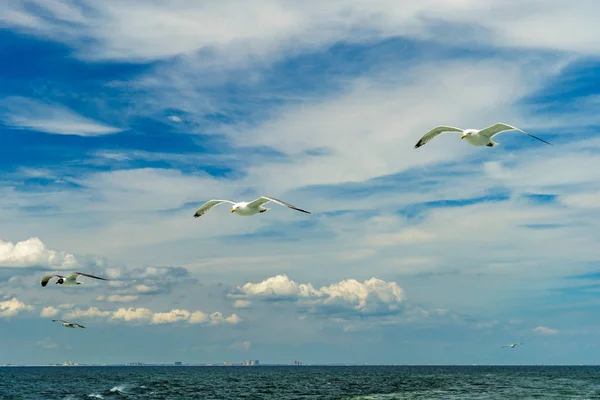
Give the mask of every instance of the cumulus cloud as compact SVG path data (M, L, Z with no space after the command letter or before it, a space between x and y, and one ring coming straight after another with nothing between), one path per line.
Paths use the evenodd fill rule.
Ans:
M345 280L317 289L311 284L299 284L291 279L286 275L278 275L257 283L248 283L238 288L238 296L274 301L301 301L307 305L311 305L314 311L326 313L357 313L365 315L373 314L391 314L400 312L404 301L403 290L394 282L388 282L375 278L368 279L361 283L353 279ZM235 292L232 296L236 296Z
M153 324L157 324L172 323L180 321L188 321L191 314L188 310L174 309L170 311L165 313L155 313L152 315L151 322Z
M310 284L299 284L289 279L288 275L278 275L257 283L247 283L240 288L240 292L248 296L259 297L270 299L276 299L280 300L285 299L289 299L294 300L300 297L317 297L321 294Z
M59 312L60 310L57 308L50 306L48 306L43 308L40 314L41 317L52 317L56 316Z
M153 313L151 310L144 308L133 308L131 307L126 309L124 308L120 308L114 312L113 312L111 317L112 319L128 321L134 321L151 320Z
M50 249L37 237L33 237L22 241L14 243L0 240L0 266L5 267L41 267L63 269L75 268L81 264L73 254Z
M245 300L237 299L239 300L235 300L232 305L235 308L248 308L252 303L253 302L249 300Z
M114 311L106 310L101 310L95 307L85 309L76 309L67 314L66 318L90 317L91 318L104 318L110 320L139 323L158 324L171 324L179 322L186 322L192 324L204 324L208 325L231 324L237 324L242 320L235 314L226 317L221 312L215 312L211 314L207 314L201 311L191 311L183 309L175 309L165 312L155 312L147 308L139 308L131 307L127 308L121 307Z
M29 311L33 310L33 307L22 302L15 298L9 299L11 300L0 301L0 318L11 317L16 315L23 311Z
M86 310L80 309L75 309L69 312L65 315L65 319L72 319L86 317L90 318L105 317L109 316L112 312L101 310L96 307L91 307Z
M554 329L544 326L539 326L531 330L535 333L536 333L544 335L554 335L558 333L558 330Z

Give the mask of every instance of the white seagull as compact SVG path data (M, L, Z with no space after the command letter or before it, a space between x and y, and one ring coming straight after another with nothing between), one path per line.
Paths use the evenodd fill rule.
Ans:
M513 343L515 344L505 345L501 347L503 348L507 348L505 347L514 348L519 345L523 345L523 343Z
M195 212L194 217L197 218L205 214L213 207L222 203L228 203L232 204L232 208L230 212L242 216L250 216L270 210L262 206L264 203L272 202L304 213L311 214L309 211L303 210L283 201L270 197L262 196L248 203L246 202L235 202L228 200L210 200L205 203Z
M84 326L76 323L72 323L64 320L51 320L54 322L61 322L64 327L71 328L87 328Z
M79 272L74 272L67 277L60 275L46 275L42 278L41 283L42 287L45 287L51 279L55 277L58 278L55 284L59 284L67 286L76 285L82 284L77 281L78 276L84 276L96 279L103 280L109 280L104 278L103 278L92 275Z
M492 147L499 144L491 140L493 137L502 132L512 130L516 130L543 142L552 146L552 144L544 140L523 131L513 126L502 123L496 123L496 124L480 130L474 129L464 129L448 126L438 126L432 129L421 138L414 147L415 149L422 146L444 132L462 132L461 139L466 139L468 143L474 146L485 146Z

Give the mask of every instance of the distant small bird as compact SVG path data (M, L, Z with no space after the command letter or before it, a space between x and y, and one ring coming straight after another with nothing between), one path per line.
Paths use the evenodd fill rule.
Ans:
M507 348L505 347L514 348L519 345L523 345L523 343L513 343L515 344L505 345L501 347L503 348Z
M55 284L60 284L65 286L78 285L82 283L76 280L79 275L84 276L96 279L103 280L109 280L104 278L103 278L92 275L79 272L75 272L67 277L60 275L46 275L42 278L41 283L42 287L45 287L51 279L55 277L58 278Z
M241 216L250 216L270 210L262 206L264 203L272 202L304 213L311 214L310 212L296 207L290 204L274 198L262 196L249 203L245 202L235 202L228 200L211 200L206 202L198 209L194 215L195 219L205 214L213 207L222 203L229 203L233 205L230 213L235 213Z
M544 140L523 131L513 126L502 123L497 123L481 130L473 129L464 129L448 126L437 126L425 134L417 143L414 147L416 149L422 146L444 132L462 132L461 139L466 139L468 143L474 146L485 146L492 147L499 144L490 140L499 133L510 130L516 130L543 142L552 146L552 144Z
M76 323L72 323L64 320L51 320L54 322L61 322L64 327L71 328L87 328L84 326Z

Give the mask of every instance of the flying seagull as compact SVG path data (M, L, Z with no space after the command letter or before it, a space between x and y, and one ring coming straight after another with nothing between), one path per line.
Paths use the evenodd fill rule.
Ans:
M84 276L96 279L103 280L109 280L104 278L103 278L92 275L79 272L74 272L67 277L60 275L46 275L42 278L41 283L42 287L45 287L51 279L55 277L58 278L55 284L59 284L67 286L76 285L82 284L77 281L78 276Z
M444 132L462 132L461 139L466 139L468 143L474 146L485 146L492 147L498 144L498 143L492 141L493 137L502 132L512 130L516 130L543 142L552 146L552 144L544 140L525 132L518 128L502 123L496 123L496 124L480 130L474 129L464 129L448 126L438 126L432 129L421 138L414 147L415 149L422 146Z
M248 203L246 202L235 202L228 200L210 200L205 203L195 212L194 217L196 218L201 216L208 212L213 207L222 203L228 203L232 204L232 208L230 212L242 216L250 216L270 210L262 206L264 203L272 202L304 213L311 214L310 212L296 207L290 204L274 198L262 196Z
M502 346L502 348L511 347L509 348L514 348L519 345L523 345L523 343L513 343L515 344L506 345Z
M64 320L51 320L54 322L61 322L64 327L71 328L87 328L84 326L76 323L72 323Z

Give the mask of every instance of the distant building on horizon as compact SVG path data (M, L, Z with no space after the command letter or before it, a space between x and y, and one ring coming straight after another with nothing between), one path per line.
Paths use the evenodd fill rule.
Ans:
M182 362L181 361L177 361L173 363L175 364L173 365L181 366L182 364Z

